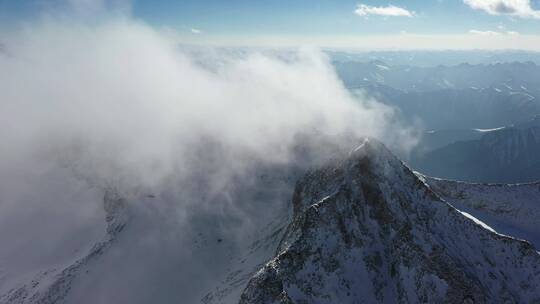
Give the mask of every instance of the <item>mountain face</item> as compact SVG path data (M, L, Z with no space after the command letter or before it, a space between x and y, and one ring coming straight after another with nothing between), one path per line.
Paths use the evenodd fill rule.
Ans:
M540 303L540 255L530 243L495 233L479 220L461 212L442 199L383 146L372 140L367 140L344 160L330 163L320 169L312 171L298 182L293 197L294 217L276 250L276 255L251 279L241 297L240 303L504 303Z
M442 130L430 130L422 133L419 137L418 144L413 148L409 157L413 159L420 157L434 150L441 148L459 141L478 140L486 133L482 130L478 129L444 129Z
M509 183L534 181L540 179L540 162L537 157L540 153L540 126L526 128L513 127L487 132L479 140L462 141L456 142L429 152L411 160L412 167L429 175L444 178L477 182L498 182Z

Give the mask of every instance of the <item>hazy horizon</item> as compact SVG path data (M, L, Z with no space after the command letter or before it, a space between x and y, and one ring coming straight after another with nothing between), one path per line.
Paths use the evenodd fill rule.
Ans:
M502 50L506 49L540 51L540 34L537 29L540 21L540 5L537 0L475 0L453 1L441 0L428 2L416 0L411 1L399 0L387 2L373 1L346 1L334 2L322 0L312 1L302 0L291 2L279 0L262 3L239 0L225 2L212 0L171 2L165 0L151 1L108 0L34 0L18 1L0 0L0 9L0 41L7 30L26 26L41 19L68 19L93 23L112 18L130 19L142 22L173 37L180 42L219 46L296 47L308 45L316 47L372 50L391 49L409 50L413 49L460 50Z

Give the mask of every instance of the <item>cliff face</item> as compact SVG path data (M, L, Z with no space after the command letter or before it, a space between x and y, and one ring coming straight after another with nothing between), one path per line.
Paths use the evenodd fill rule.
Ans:
M466 216L440 198L381 144L373 140L367 140L344 160L331 163L320 169L309 173L297 183L293 199L294 217L277 250L276 256L251 279L241 297L240 303L479 303L540 303L540 254L527 242L500 235L488 229L486 225L471 216Z

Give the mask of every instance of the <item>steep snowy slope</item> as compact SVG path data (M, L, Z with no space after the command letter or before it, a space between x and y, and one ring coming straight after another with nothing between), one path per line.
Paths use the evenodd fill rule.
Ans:
M447 201L462 211L469 213L486 223L500 233L506 234L532 242L536 248L540 248L540 183L516 184L477 184L446 180L428 177L418 174L431 188L435 192Z
M233 216L194 211L194 222L177 222L182 220L174 206L182 199L179 194L163 192L154 194L130 196L128 200L110 190L105 193L103 204L107 226L104 237L88 249L72 256L54 267L38 267L21 281L8 284L9 288L0 297L0 303L17 303L21 304L40 303L148 303L154 301L158 303L181 302L183 298L189 303L209 302L214 303L235 303L248 280L272 255L290 219L287 210L267 210L268 215L277 214L269 224L264 217L252 227L262 225L257 231L245 231L244 241L230 238L237 223ZM273 199L285 202L291 195L294 182L274 170L272 176L260 176L253 184L253 190L247 190L245 184L234 195L233 199L240 199L257 204L271 203ZM219 284L217 279L225 281ZM219 223L226 220L230 223Z
M273 258L274 253L278 245L286 230L287 225L290 221L290 216L284 216L288 213L283 212L283 214L255 233L257 236L254 242L250 244L240 256L234 258L231 262L226 274L221 278L219 283L200 300L205 304L233 304L237 303L240 296L251 277L268 261Z
M118 234L122 231L129 220L129 212L126 208L127 201L123 198L114 190L108 189L105 193L103 200L103 205L106 216L105 220L107 224L106 233L103 239L92 246L88 252L83 252L81 256L70 263L68 260L66 263L57 267L48 269L42 269L34 273L34 277L30 278L29 282L24 282L19 286L13 288L0 296L0 303L40 303L44 304L51 303L58 303L63 301L72 287L72 283L74 279L82 274L84 269L88 269L115 241Z
M481 222L463 214L441 199L396 158L380 143L371 140L356 148L346 160L330 164L305 176L297 185L294 196L294 218L281 242L274 259L265 265L250 282L242 295L240 303L536 303L540 302L540 256L531 244L495 233L485 228Z

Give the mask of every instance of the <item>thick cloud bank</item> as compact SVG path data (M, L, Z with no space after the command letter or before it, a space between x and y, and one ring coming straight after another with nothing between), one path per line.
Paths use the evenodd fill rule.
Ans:
M311 149L324 149L323 145L355 145L340 139L367 136L378 137L397 148L404 148L411 142L410 131L393 122L393 110L373 101L355 99L344 89L327 58L317 50L300 50L287 60L254 52L246 56L221 60L219 66L209 69L180 49L177 41L142 23L122 19L89 23L47 21L28 25L3 37L0 61L0 226L1 289L11 287L14 276L60 263L73 252L84 251L83 242L102 233L95 225L103 222L102 200L104 189L113 188L129 198L144 193L166 193L167 215L174 218L175 225L188 233L196 220L190 213L194 206L203 205L200 209L219 214L238 213L234 233L237 237L245 222L256 225L256 221L249 218L249 202L238 202L238 195L227 195L227 191L249 182L254 167L289 166L306 159L298 156L298 149L307 138ZM190 244L174 247L174 256L179 258ZM227 229L230 225L214 224L213 229ZM193 257L189 256L190 264L197 265ZM159 204L151 207L160 210Z
M396 134L388 125L393 111L378 104L354 100L340 83L327 59L315 50L300 50L293 60L285 61L254 53L246 58L228 61L213 73L197 65L187 56L181 53L174 41L144 25L125 20L94 25L77 25L61 23L43 23L15 33L6 42L7 54L0 57L0 100L2 108L0 120L4 152L1 160L6 166L15 158L47 155L57 158L66 153L82 153L88 159L79 159L95 177L139 184L152 185L173 172L173 164L183 165L183 155L193 149L193 144L203 137L212 138L225 146L233 158L248 154L274 162L287 162L290 147L298 134L315 129L326 135L336 135L344 132L384 138L394 143L407 133Z

